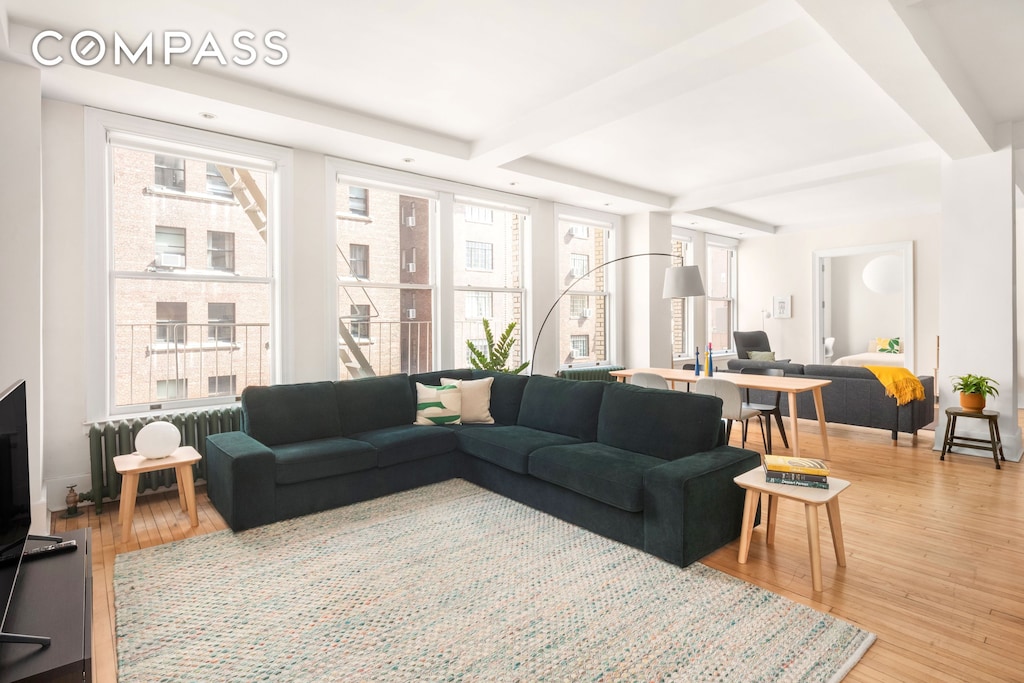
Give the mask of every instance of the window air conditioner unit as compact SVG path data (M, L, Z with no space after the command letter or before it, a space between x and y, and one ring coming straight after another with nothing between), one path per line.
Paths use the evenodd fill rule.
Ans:
M411 263L406 264L407 271L411 273L415 273L416 271L416 264L413 262L409 262Z
M414 308L411 308L407 309L407 318L410 319L415 319L416 317L416 309Z
M593 309L586 308L581 310L581 317L584 318L589 318L593 317Z
M406 216L404 220L405 227L412 228L416 226L416 220L415 216Z
M575 348L571 350L571 355L573 359L578 359L583 357L583 355L579 350Z
M185 254L165 253L161 253L158 257L158 265L161 267L166 267L181 268L185 267Z

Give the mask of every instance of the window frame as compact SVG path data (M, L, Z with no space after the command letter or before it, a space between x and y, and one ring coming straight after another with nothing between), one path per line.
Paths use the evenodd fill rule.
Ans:
M732 333L738 328L738 240L710 234L706 238L704 259L705 271L705 293L705 335L709 342L713 335L713 324L712 305L724 302L729 305L729 328L726 334L727 344L721 348L713 346L713 354L730 354L735 352L735 342ZM724 249L728 255L728 263L726 277L728 292L727 296L712 296L713 286L712 279L715 275L712 266L712 252L716 249Z
M225 231L207 230L207 268L218 271L235 273L235 248L234 233ZM218 247L213 244L217 235L228 238L224 247ZM216 256L224 255L226 266L219 266L215 265Z
M267 275L256 278L207 271L182 275L156 272L138 276L159 280L179 280L223 282L256 282L268 285L269 327L267 335L269 374L265 381L275 385L295 378L292 324L295 313L281 309L281 291L291 289L295 269L289 266L293 242L281 219L292 214L293 152L288 148L193 128L87 107L85 111L85 157L86 261L86 357L98 360L89 364L86 375L85 420L99 422L131 415L146 416L186 411L197 408L235 404L235 396L179 400L168 406L156 403L117 406L114 394L117 380L112 346L115 335L114 304L114 260L110 218L110 176L113 165L112 146L126 147L157 154L194 158L271 173L267 189Z
M494 247L493 243L467 239L465 242L465 269L468 270L486 272L493 272L493 255ZM483 254L482 265L473 263L477 256Z

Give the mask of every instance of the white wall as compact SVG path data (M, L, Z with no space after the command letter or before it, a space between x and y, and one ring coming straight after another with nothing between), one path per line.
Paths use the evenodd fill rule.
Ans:
M930 214L851 224L837 224L834 228L811 231L782 231L772 237L762 237L743 240L739 248L739 329L747 330L762 329L761 309L769 308L773 295L793 295L792 317L788 319L771 318L762 322L777 356L791 358L796 362L812 363L814 349L813 312L813 252L817 250L904 241L914 241L915 335L915 373L932 374L935 368L938 327L938 286L940 278L940 215Z
M870 290L864 283L862 275L865 266L874 259L886 255L895 255L902 259L902 254L897 252L873 252L831 258L831 316L832 334L835 338L835 358L867 351L869 341L879 337L905 337L903 297L902 291L894 293L880 293Z
M0 349L0 391L19 380L26 379L29 450L32 458L30 465L30 485L33 504L32 533L48 533L48 525L43 504L44 431L42 427L43 411L43 356L41 349L43 334L42 306L43 302L42 274L43 254L41 202L42 198L40 144L41 138L41 76L37 69L0 62L0 147L3 151L3 162L0 166L0 195L2 248L0 252Z

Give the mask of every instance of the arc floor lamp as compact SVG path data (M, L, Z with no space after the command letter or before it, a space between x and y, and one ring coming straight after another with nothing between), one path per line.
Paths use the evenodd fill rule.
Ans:
M682 265L666 267L663 288L663 299L684 298L695 296L705 296L705 291L699 269L697 265L689 266ZM535 338L530 364L531 372L535 367L535 360L540 338L549 319L561 300L581 281L593 273L609 265L626 260L641 257L664 256L671 258L681 258L677 255L658 252L648 252L623 256L607 261L596 266L577 278L559 294L549 309L542 322Z

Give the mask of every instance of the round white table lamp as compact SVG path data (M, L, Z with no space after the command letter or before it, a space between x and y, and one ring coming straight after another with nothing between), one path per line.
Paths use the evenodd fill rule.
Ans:
M177 427L170 422L162 421L155 421L145 426L140 430L135 439L135 447L138 454L146 458L155 459L166 457L179 447L181 442L181 435Z

